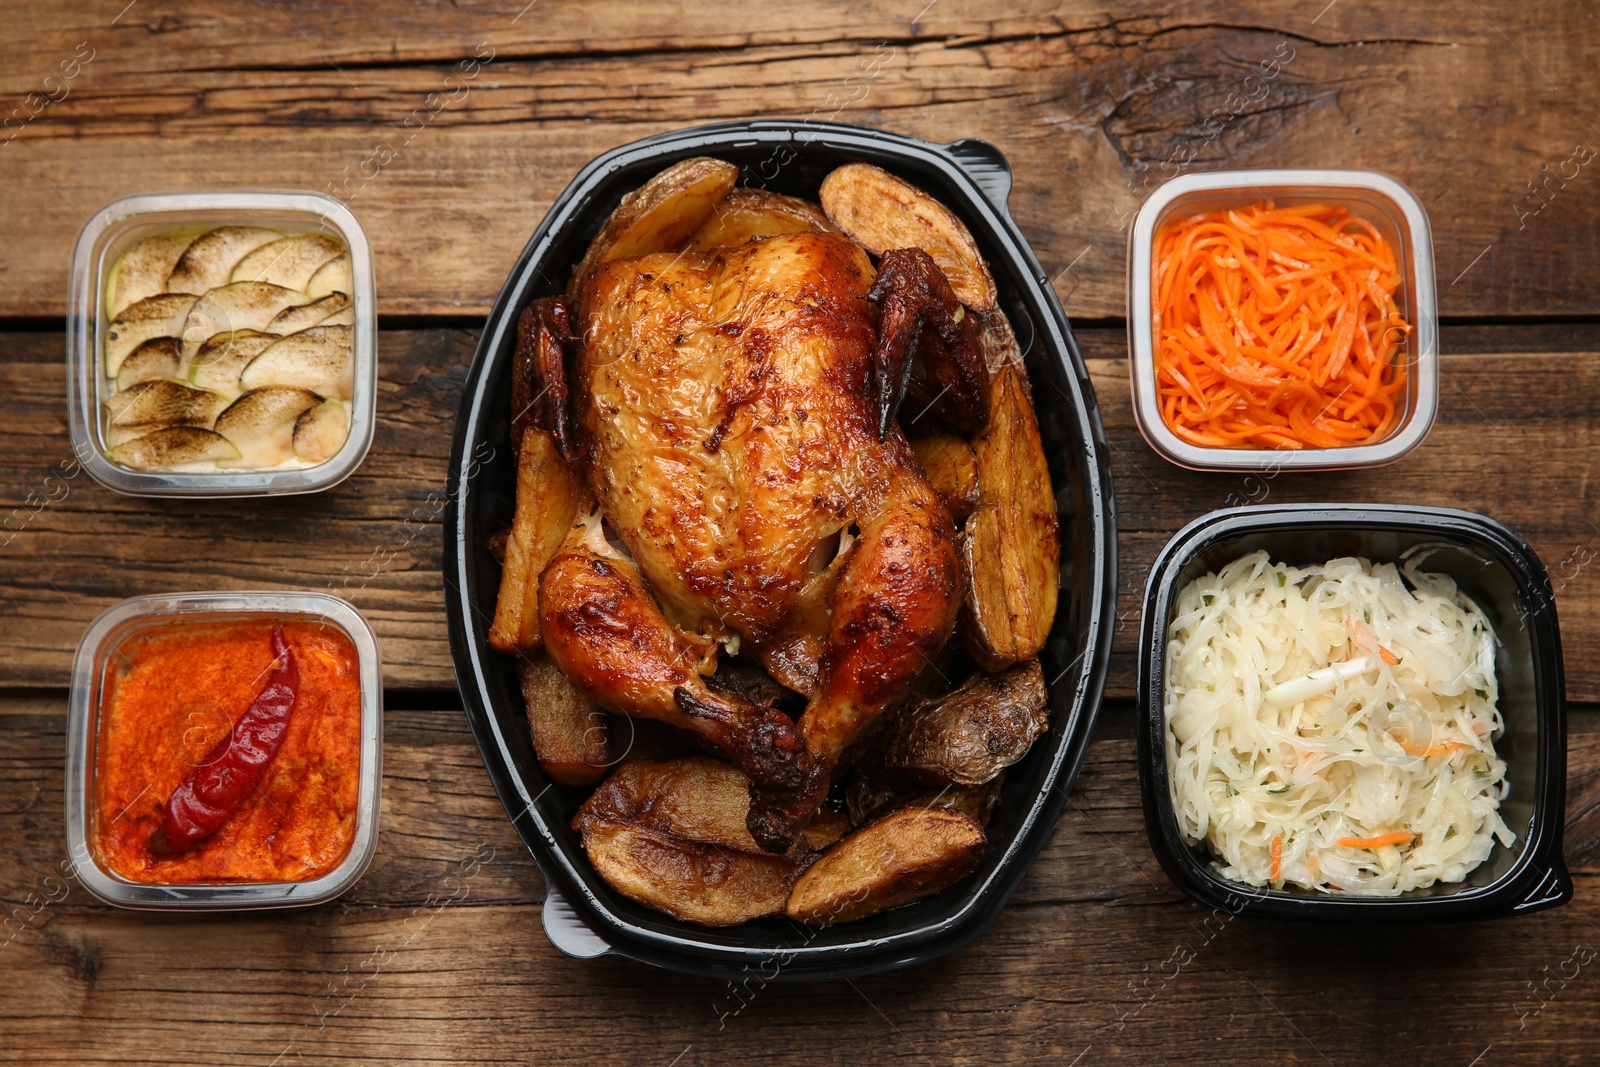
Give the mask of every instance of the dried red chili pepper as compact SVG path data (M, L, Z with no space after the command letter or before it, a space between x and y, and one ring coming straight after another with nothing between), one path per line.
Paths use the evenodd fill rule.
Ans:
M159 855L183 852L220 829L255 791L282 743L298 695L299 675L293 653L284 640L281 626L275 626L271 637L275 664L264 688L226 736L219 740L204 760L181 781L167 802L164 824L149 841L150 852Z

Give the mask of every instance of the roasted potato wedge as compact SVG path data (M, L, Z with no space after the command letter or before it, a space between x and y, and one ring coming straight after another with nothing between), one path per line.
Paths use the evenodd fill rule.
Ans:
M930 789L907 798L906 806L915 807L940 808L960 813L986 829L1000 797L1004 776L1003 772L983 785L968 787L944 787L936 791Z
M1035 657L995 674L978 673L953 691L917 702L901 712L883 755L883 765L894 774L931 786L977 786L987 783L1026 754L1030 746L1048 727L1047 693L1042 670Z
M839 232L817 205L805 200L753 188L738 188L729 193L715 208L711 216L689 238L684 250L701 251L735 247L760 238L800 232Z
M588 787L597 784L605 775L611 761L609 724L604 714L579 692L543 651L530 651L518 660L518 676L528 715L534 750L546 775L557 784L572 787Z
M615 259L676 250L700 228L733 189L740 173L734 164L709 157L695 157L672 165L623 198L573 272L567 294L575 301L579 300L583 286L598 267Z
M602 877L619 892L633 900L683 920L714 927L731 926L784 911L799 866L786 856L755 854L660 835L626 824L594 820L584 829L583 842L588 857Z
M998 507L990 506L980 508L968 517L961 533L959 544L963 582L963 601L958 618L956 634L965 650L986 670L1000 670L1019 659L1024 643L1016 632L1010 612L1003 545L1004 533Z
M824 808L818 811L802 830L802 838L806 846L811 850L820 851L828 848L848 834L852 827L851 820L843 813Z
M573 823L593 864L605 880L625 896L679 918L712 926L732 925L781 911L809 852L803 843L786 855L763 852L746 829L749 782L743 773L710 757L690 757L671 761L628 761L584 803Z
M996 286L969 230L949 209L916 187L872 164L850 163L833 170L823 181L819 195L823 210L834 225L877 257L890 249L919 248L933 258L963 304L975 311L986 313L996 308Z
M939 434L911 440L910 445L931 485L945 503L954 521L959 525L977 507L979 500L976 455L966 441L952 435Z
M968 817L952 810L904 807L850 834L810 866L795 884L785 910L791 918L809 923L824 924L852 921L930 896L960 880L978 865L985 843L984 831Z
M755 854L766 854L753 839L746 826L749 804L749 780L743 773L723 761L704 755L664 761L628 760L584 803L573 823L578 830L594 819L631 824L655 833Z
M1013 361L1002 366L992 387L990 420L987 428L972 440L978 471L979 507L968 517L962 535L961 549L965 595L957 630L967 651L986 670L997 671L1040 652L1053 621L1059 596L1060 542L1053 489L1022 366Z
M573 523L586 491L561 457L550 434L534 427L523 432L519 451L513 523L507 540L500 587L488 637L491 647L506 653L541 648L538 602L539 578Z

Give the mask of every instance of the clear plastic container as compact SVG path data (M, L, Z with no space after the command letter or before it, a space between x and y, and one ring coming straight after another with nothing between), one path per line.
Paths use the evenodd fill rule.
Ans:
M116 906L150 910L231 910L303 906L325 902L347 891L365 872L376 848L381 780L382 669L376 639L357 609L335 596L317 593L227 592L144 596L123 601L98 616L81 639L72 670L65 783L66 831L70 858L76 877L96 897ZM108 661L131 638L154 627L204 625L253 618L288 618L298 616L316 619L345 633L358 653L360 693L360 773L355 830L350 849L338 866L326 875L303 881L155 885L129 881L111 872L96 853L94 828L99 714Z
M1145 201L1130 230L1128 296L1132 393L1136 421L1150 446L1175 464L1198 470L1315 470L1365 468L1394 462L1421 444L1436 416L1438 388L1437 308L1431 234L1427 215L1417 197L1399 181L1376 171L1328 169L1263 169L1186 174L1163 184ZM1414 328L1399 352L1408 370L1404 409L1386 438L1371 444L1339 448L1255 449L1207 447L1184 441L1168 427L1159 410L1156 385L1153 293L1155 236L1168 218L1246 205L1265 199L1283 207L1321 202L1342 207L1372 223L1394 249L1403 280L1395 296L1400 311Z
M376 314L372 252L364 231L354 215L339 201L318 193L282 191L232 191L142 195L114 201L91 218L80 233L71 264L67 327L70 432L75 455L94 478L111 489L133 495L194 497L279 495L321 491L346 479L365 458L374 433L376 393ZM322 232L343 242L350 252L353 292L355 371L348 438L337 454L323 463L298 469L228 470L193 472L139 470L112 462L106 455L101 405L111 391L101 361L109 319L105 305L106 278L123 253L143 238L163 232L193 228L197 231L224 225L263 225L292 234Z

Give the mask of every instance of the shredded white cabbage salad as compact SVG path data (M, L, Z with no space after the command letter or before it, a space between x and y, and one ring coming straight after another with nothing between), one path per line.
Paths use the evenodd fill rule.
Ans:
M1495 838L1508 847L1516 839L1497 812L1509 786L1492 742L1502 729L1495 672L1495 635L1480 609L1447 576L1419 571L1415 555L1397 567L1349 557L1305 568L1273 564L1263 550L1191 582L1181 593L1168 632L1165 668L1166 755L1178 825L1190 844L1209 843L1223 877L1255 886L1293 885L1333 893L1385 896L1463 878L1490 854Z

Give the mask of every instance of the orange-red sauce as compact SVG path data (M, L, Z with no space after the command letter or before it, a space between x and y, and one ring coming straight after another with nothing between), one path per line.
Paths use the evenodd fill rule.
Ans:
M155 625L123 642L108 660L99 711L94 842L102 865L119 877L145 884L305 881L331 872L347 855L355 833L359 791L361 718L358 655L348 636L335 627L293 618ZM300 688L285 737L258 790L216 833L175 857L152 856L147 843L162 824L168 797L192 768L205 758L259 694L272 665L271 630L278 620L299 665Z

